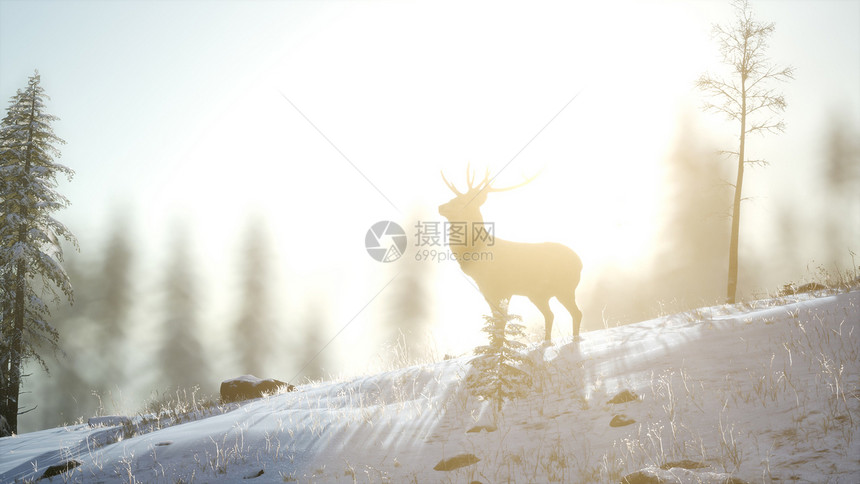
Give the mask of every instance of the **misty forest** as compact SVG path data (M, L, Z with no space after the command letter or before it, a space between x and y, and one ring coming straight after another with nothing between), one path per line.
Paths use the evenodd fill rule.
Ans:
M563 22L604 25L616 14L594 6L468 7L459 19L413 4L373 6L373 15L343 4L219 4L185 35L179 25L201 5L37 3L35 7L0 0L3 113L0 144L0 482L484 482L858 482L860 475L860 346L860 74L860 3L812 2L620 2L668 28L636 48L635 15L617 14L632 33L570 32ZM122 47L79 33L97 68L85 82L56 54L57 40L13 53L14 22L52 32L60 17L98 12L120 23L104 36L153 39ZM855 16L816 34L846 49L819 56L801 45L794 25L827 25L842 8ZM127 98L104 76L139 77L147 61L158 74ZM207 89L223 71L235 77L214 104ZM225 24L258 36L240 41L220 28ZM422 36L430 23L446 41ZM150 14L166 20L142 28ZM584 38L600 44L587 54ZM383 30L365 33L363 21Z

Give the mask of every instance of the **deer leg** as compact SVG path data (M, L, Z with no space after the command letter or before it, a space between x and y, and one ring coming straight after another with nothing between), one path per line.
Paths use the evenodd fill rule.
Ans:
M554 317L549 305L549 299L536 299L530 298L531 302L538 308L543 315L545 319L545 341L547 342L551 341L552 328Z
M582 313L577 306L575 299L575 293L571 293L569 295L558 297L559 300L569 312L571 314L573 327L573 338L575 339L579 337L580 326L582 318Z

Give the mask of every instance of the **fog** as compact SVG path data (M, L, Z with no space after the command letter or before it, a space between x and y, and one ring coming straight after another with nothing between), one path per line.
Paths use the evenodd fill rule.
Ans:
M721 65L710 27L732 17L729 2L549 2L538 5L375 3L225 2L205 8L199 3L71 2L0 3L0 94L9 97L37 67L52 100L47 108L62 119L53 128L66 142L61 161L78 173L58 188L73 204L56 216L79 237L81 252L67 248L65 264L75 290L75 304L54 307L51 320L61 333L59 354L47 357L50 376L33 364L26 371L21 431L35 430L99 413L138 412L151 400L168 398L178 390L212 396L222 380L249 372L290 382L345 377L469 352L482 341L481 316L489 312L482 296L442 245L417 245L416 224L443 224L437 207L452 198L439 173L463 187L468 165L480 174L488 168L502 186L536 175L529 185L490 196L481 211L501 239L527 242L556 241L576 250L585 265L577 295L586 332L687 309L725 303L732 188L737 161L717 154L736 145L736 126L719 115L702 112L696 77ZM775 62L796 67L796 80L776 86L787 98L786 132L749 139L750 154L771 164L746 171L740 230L740 299L775 295L786 284L856 276L860 243L860 21L860 6L852 2L759 2L751 4L760 18L777 24L768 50ZM389 264L375 260L365 248L367 229L386 219L403 226L408 242L405 255ZM510 311L522 315L533 343L543 338L542 315L526 299L514 297ZM555 340L571 336L570 318L555 301ZM424 249L436 252L435 260L416 260Z

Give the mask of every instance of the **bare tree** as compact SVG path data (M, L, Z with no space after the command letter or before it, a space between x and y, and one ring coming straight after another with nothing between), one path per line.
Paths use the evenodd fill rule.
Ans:
M714 35L719 44L723 62L732 68L732 74L725 78L705 73L696 83L697 87L714 100L705 104L705 110L723 113L730 121L739 123L739 146L737 151L725 151L721 152L738 160L737 177L734 189L727 289L727 302L734 303L736 298L738 275L738 255L740 216L744 170L746 164L764 164L764 160L750 160L745 157L747 134L762 134L784 131L784 123L777 116L786 109L785 98L771 86L772 82L793 79L793 67L776 67L766 56L767 40L775 30L774 23L762 23L754 19L748 0L736 0L733 4L736 11L735 21L725 26L714 25Z

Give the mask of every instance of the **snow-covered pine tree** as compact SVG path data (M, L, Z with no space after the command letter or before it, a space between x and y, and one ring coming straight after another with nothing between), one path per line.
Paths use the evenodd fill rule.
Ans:
M513 338L523 337L524 326L520 324L521 316L508 314L508 300L503 300L491 316L484 316L485 324L482 330L488 334L489 344L475 348L476 357L471 361L472 369L466 379L466 384L473 395L483 400L493 401L496 405L496 410L501 411L503 401L525 396L532 383L531 375L525 370L531 364L531 360L520 352L526 346Z
M61 264L63 256L60 237L76 245L76 239L65 226L51 216L53 212L69 206L69 201L57 191L56 175L61 174L71 179L74 171L53 161L60 154L56 146L64 143L52 130L51 123L59 118L45 112L44 101L48 98L40 84L40 77L37 70L24 90L19 90L11 99L6 115L0 123L0 257L0 304L2 329L0 343L0 412L4 416L13 432L17 432L17 417L21 409L19 400L23 363L32 358L48 370L39 352L58 346L58 332L48 321L49 308L43 297L48 296L57 304L63 295L71 302L73 297L71 284Z

